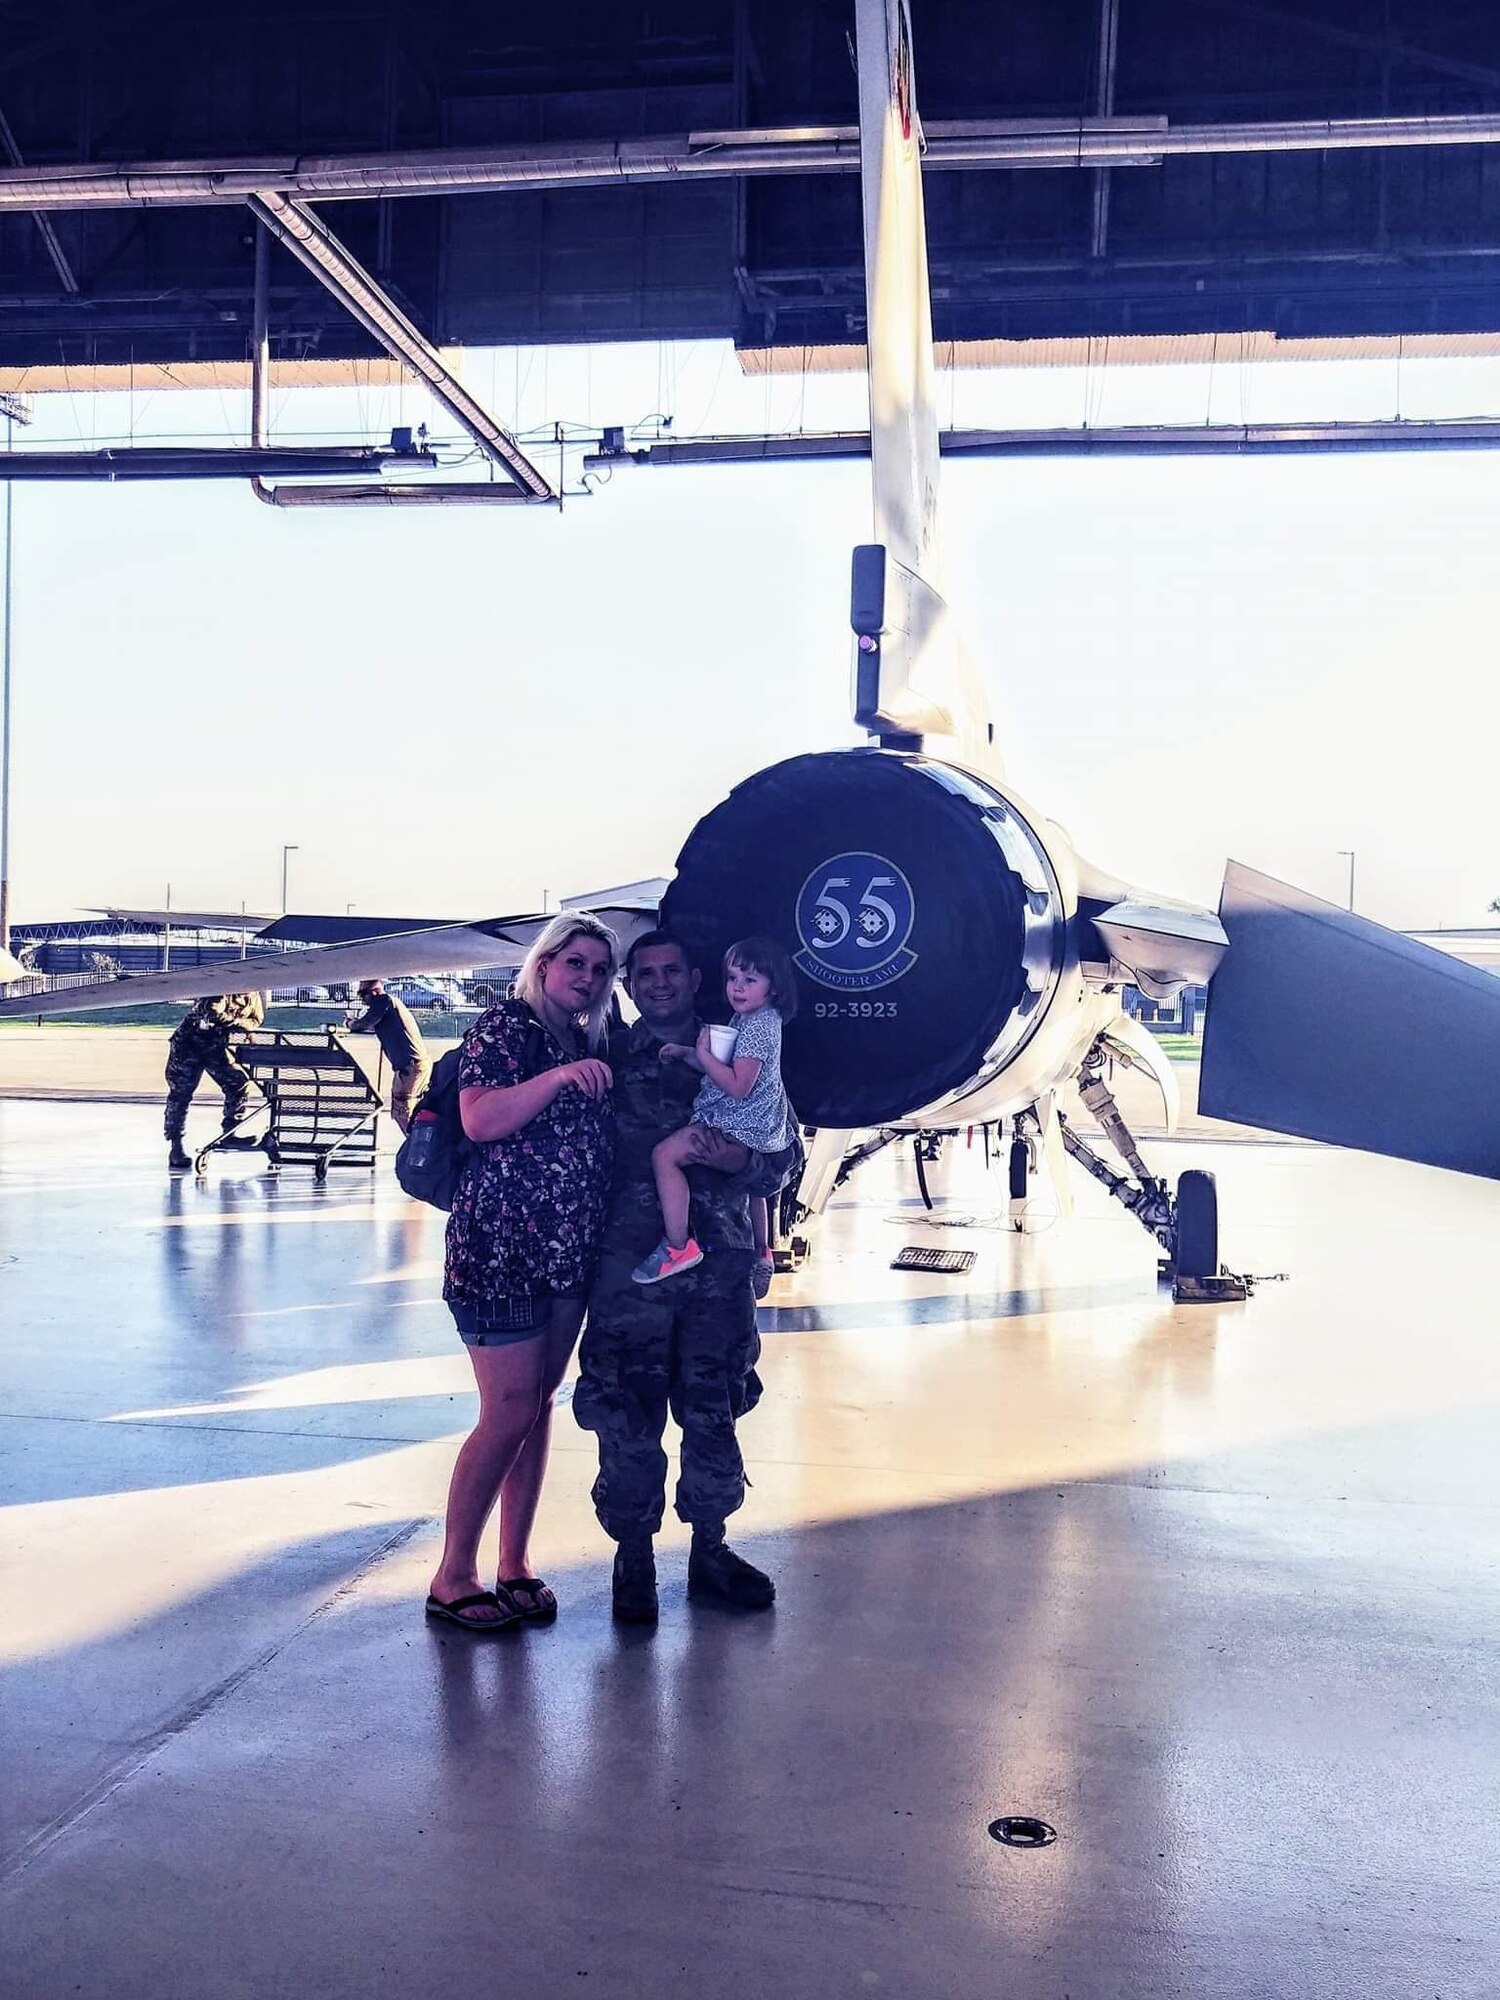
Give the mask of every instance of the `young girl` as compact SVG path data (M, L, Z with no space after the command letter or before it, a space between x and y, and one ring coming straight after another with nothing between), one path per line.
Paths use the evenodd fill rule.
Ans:
M690 1189L684 1168L695 1164L733 1175L743 1171L754 1154L776 1154L796 1143L797 1129L780 1075L781 1027L796 1011L795 975L786 951L772 939L752 936L731 946L724 958L725 990L733 1018L730 1030L703 1028L695 1048L671 1044L662 1046L662 1060L683 1060L703 1075L690 1122L654 1147L652 1159L665 1230L664 1238L631 1275L637 1283L652 1285L701 1263L703 1252L689 1234ZM758 1273L770 1265L767 1202L761 1197L750 1201ZM711 1037L734 1037L726 1057L714 1054Z

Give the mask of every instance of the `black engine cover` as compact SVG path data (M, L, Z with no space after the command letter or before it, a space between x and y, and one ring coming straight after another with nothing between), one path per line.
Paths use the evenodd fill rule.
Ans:
M924 757L861 749L803 755L756 774L698 823L684 845L661 921L682 937L703 975L702 1009L709 1018L723 1019L721 956L736 938L758 932L780 939L798 964L799 1013L786 1032L783 1071L796 1112L809 1125L856 1128L890 1123L971 1082L1025 993L1023 918L1025 889L998 844L996 826L1005 809L981 781Z

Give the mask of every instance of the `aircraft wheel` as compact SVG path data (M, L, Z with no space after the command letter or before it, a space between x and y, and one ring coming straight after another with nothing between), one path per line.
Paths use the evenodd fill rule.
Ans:
M1179 1178L1177 1191L1175 1269L1179 1275L1194 1277L1216 1276L1219 1270L1217 1193L1215 1176L1207 1171L1187 1170Z
M773 1242L779 1246L791 1240L806 1216L806 1212L797 1197L798 1175L786 1184L777 1196L773 1197L770 1218L773 1224Z
M812 1240L805 1234L793 1233L774 1247L772 1254L773 1265L776 1273L782 1275L796 1272L812 1255Z
M1029 1150L1024 1139L1017 1138L1012 1140L1009 1158L1009 1194L1012 1199L1024 1199L1028 1192L1029 1168Z

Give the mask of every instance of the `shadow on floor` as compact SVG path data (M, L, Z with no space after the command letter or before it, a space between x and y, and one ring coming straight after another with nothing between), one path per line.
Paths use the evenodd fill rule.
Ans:
M349 1535L297 1547L125 1636L0 1678L32 1689L23 1770L72 1728L127 1711L140 1692L120 1678L202 1647L193 1700L154 1713L5 1883L4 1934L15 1989L37 2000L70 1994L403 1996L493 1986L496 1960L528 1966L528 1990L638 1995L1026 1994L1029 2000L1486 1992L1497 1937L1491 1887L1500 1863L1494 1759L1475 1765L1475 1745L1497 1720L1496 1648L1477 1631L1473 1594L1424 1560L1423 1529L1382 1511L1096 1485L1046 1488L844 1520L739 1542L779 1578L777 1609L751 1619L684 1603L681 1554L663 1556L663 1624L651 1634L611 1626L604 1561L555 1575L564 1614L556 1628L481 1642L423 1623L420 1603L433 1548L401 1528L353 1583L333 1584L362 1553ZM1036 1813L1058 1827L1057 1844L1036 1854L997 1847L986 1825L1002 1812ZM1443 1826L1442 1843L1394 1837L1397 1826Z

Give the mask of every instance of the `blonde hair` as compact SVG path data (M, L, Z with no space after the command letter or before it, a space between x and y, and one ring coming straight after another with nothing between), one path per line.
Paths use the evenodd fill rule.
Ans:
M586 937L606 946L609 976L598 999L582 1018L587 1046L592 1053L604 1045L613 986L620 960L620 945L614 932L590 912L579 910L560 913L538 935L526 955L514 983L514 996L523 1000L540 1019L543 1002L543 983L547 963L577 937Z

